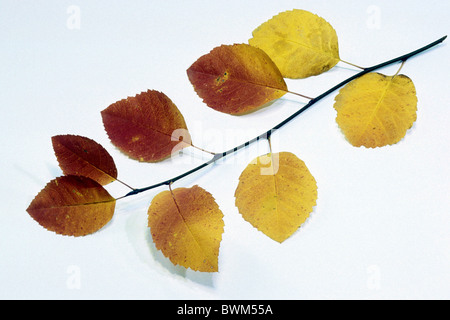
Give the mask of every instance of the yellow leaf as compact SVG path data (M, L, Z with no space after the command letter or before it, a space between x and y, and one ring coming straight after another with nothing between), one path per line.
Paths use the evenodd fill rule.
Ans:
M278 153L261 156L252 161L242 173L239 179L239 183L235 192L236 204L243 218L272 239L281 243L292 235L306 220L316 204L317 196L317 187L316 182L303 161L291 153L287 152Z
M335 30L326 20L310 12L303 10L293 9L295 10L280 13L261 25L252 32L253 38L249 39L249 44L265 51L276 64L285 78L305 78L310 76L317 75L329 70L340 61L339 55L338 40Z
M219 248L224 227L223 215L211 194L198 186L190 188L180 188L169 191L163 191L154 198L148 211L148 224L151 230L152 237L156 247L176 265L178 264L196 271L213 272L218 272L218 262Z
M354 146L358 147L363 146L371 148L394 144L400 141L405 135L407 130L411 128L416 119L417 100L415 87L411 79L404 75L385 76L379 73L369 73L351 82L341 89L335 100L334 108L337 112L336 121L349 142Z

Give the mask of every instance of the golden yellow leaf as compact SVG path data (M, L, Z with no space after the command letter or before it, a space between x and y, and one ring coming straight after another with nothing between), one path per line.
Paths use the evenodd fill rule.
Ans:
M211 194L198 186L190 188L180 188L169 191L164 191L155 196L148 211L148 224L151 230L152 237L156 247L176 265L178 264L196 271L211 272L217 272L219 249L224 227L223 215Z
M335 30L326 20L310 12L303 10L293 9L295 10L282 12L272 18L255 29L252 34L254 37L249 40L249 44L264 50L275 63L285 78L305 78L310 76L317 75L329 70L340 61L339 55L338 40Z
M241 174L238 186L235 192L236 201L235 203L244 219L249 222L256 228L274 240L281 243L292 235L306 220L316 204L317 196L317 187L316 182L303 161L293 154L288 152L277 153L261 156L252 161Z
M336 121L349 142L354 146L358 147L363 146L371 148L394 144L400 141L405 135L407 130L411 128L416 119L417 100L415 87L411 79L404 75L385 76L379 73L369 73L351 82L341 89L335 99L334 107L337 112Z

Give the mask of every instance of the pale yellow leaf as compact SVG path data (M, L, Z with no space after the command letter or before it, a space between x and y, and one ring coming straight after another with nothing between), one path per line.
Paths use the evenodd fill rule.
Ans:
M329 70L340 61L337 35L333 27L324 19L310 12L303 10L294 9L294 10L282 12L261 25L253 31L253 38L249 39L249 44L264 50L275 63L280 70L283 76L287 78L305 78L310 76L317 75Z

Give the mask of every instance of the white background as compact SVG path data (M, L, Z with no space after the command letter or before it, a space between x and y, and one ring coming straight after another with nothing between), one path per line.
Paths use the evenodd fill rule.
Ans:
M194 272L172 264L154 246L147 225L147 211L152 199L163 187L118 202L114 219L98 233L81 238L63 237L47 231L30 218L25 209L45 184L61 174L49 139L56 134L76 134L90 137L103 145L115 159L120 179L135 187L144 187L177 175L205 161L208 156L189 150L181 157L156 164L144 164L128 159L111 145L103 128L100 111L115 101L148 89L160 90L169 96L183 113L195 144L212 151L222 152L265 131L303 106L306 101L290 94L253 114L235 117L219 113L205 106L195 93L186 76L186 69L198 58L220 44L246 43L255 28L279 12L295 8L308 10L326 19L337 30L341 59L363 66L370 66L414 50L449 33L449 1L234 1L62 1L0 0L0 101L1 105L0 210L0 298L9 299L450 299L450 293L450 157L449 40L438 47L407 61L402 71L414 81L418 96L418 120L402 141L394 146L375 149L354 148L345 139L335 123L334 93L281 129L273 138L274 151L290 151L305 161L318 183L318 203L308 221L290 238L281 244L274 242L243 220L234 205L234 192L240 174L250 160L267 151L267 142L256 144L207 169L177 182L173 187L188 187L197 184L212 193L224 214L225 230L220 248L219 273L211 274ZM287 81L289 89L314 97L358 71L341 63L330 71L317 77ZM116 198L129 190L114 182L108 189ZM399 69L397 64L379 71L390 76Z

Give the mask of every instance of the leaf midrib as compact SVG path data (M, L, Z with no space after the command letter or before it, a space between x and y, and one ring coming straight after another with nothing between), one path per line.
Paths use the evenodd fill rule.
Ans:
M361 134L358 141L361 141L362 137L366 135L368 127L373 121L377 115L383 103L383 101L392 83L394 78L393 78L391 79L390 79L383 91L375 107L369 117L369 119L366 123L364 130L361 131ZM383 127L385 127L385 126L382 120L380 118L380 122ZM385 128L384 130L386 132L387 132Z
M261 87L270 89L275 90L282 91L287 93L288 91L287 89L274 87L267 85L262 84L253 82L245 79L237 78L236 79L234 76L227 79L226 82L235 82L248 84ZM199 74L201 74L209 76L212 78L216 79L220 74L214 74L212 73L195 70L191 70L191 72Z
M323 55L336 60L340 61L340 58L333 55L332 52L328 52L315 47L313 47L309 45L289 38L285 38L278 35L273 35L273 37L263 36L257 38L266 39L277 38L282 40L285 41L293 43L297 45L305 48L314 52L314 53Z
M93 205L106 204L117 201L113 197L111 200L107 200L101 201L91 202L75 204L60 205L54 206L44 207L30 208L27 210L37 211L35 210L40 210L59 209L73 207L91 206Z
M183 143L189 146L192 146L192 144L188 143L183 140L180 141L175 138L172 134L169 134L158 129L154 128L150 126L143 125L142 122L136 122L129 118L125 117L123 117L115 113L110 113L108 112L104 114L106 114L109 116L113 117L132 123L132 124L141 128L145 130L150 130L155 132L161 135L171 138L171 142L170 142L163 147L160 149L162 149L168 145L173 141L174 142L178 141L179 143ZM179 129L181 128L176 128Z
M215 264L208 260L208 255L198 241L197 238L192 230L190 229L189 225L185 219L177 202L176 199L175 195L171 189L170 192L175 205L178 213L181 219L189 232L189 233L194 240L196 244L199 248L202 253L202 255L211 267L213 264Z
M64 144L61 143L61 147L62 146L73 154L85 163L104 174L108 176L114 180L117 180L117 178L111 175L99 167L93 164L81 156L79 155L70 148Z

